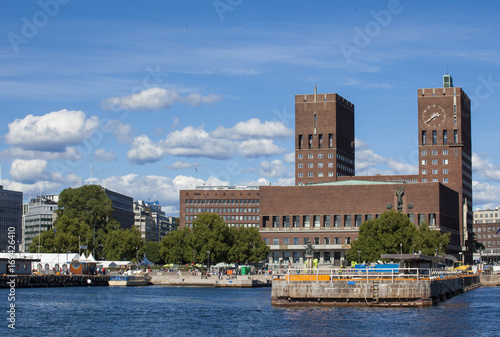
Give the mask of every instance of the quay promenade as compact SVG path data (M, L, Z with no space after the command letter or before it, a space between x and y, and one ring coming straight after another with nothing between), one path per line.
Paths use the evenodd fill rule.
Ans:
M480 287L480 278L479 274L468 275L453 271L426 269L406 269L400 268L395 272L381 272L363 271L351 269L286 270L275 276L272 288L272 304L285 306L308 305L343 306L430 306L453 296Z
M14 279L16 283L15 287L18 288L47 287L63 287L86 286L108 286L109 276L99 275L58 275L54 274L44 275L0 275L0 288L10 288L10 284L6 283Z

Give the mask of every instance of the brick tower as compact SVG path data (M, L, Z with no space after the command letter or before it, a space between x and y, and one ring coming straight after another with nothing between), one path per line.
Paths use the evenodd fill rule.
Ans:
M354 105L335 93L325 94L317 94L316 87L313 95L295 95L295 148L296 158L295 181L297 185L312 183L336 181L338 176L353 176L355 171L354 126Z
M468 258L472 255L470 245L472 240L471 236L472 230L472 177L471 154L471 120L470 99L460 87L453 87L451 75L443 75L443 88L418 89L418 113L419 119L418 123L419 141L419 173L423 182L440 182L459 193L460 211L460 222L459 227L460 243L453 243L458 247L449 247L463 252Z

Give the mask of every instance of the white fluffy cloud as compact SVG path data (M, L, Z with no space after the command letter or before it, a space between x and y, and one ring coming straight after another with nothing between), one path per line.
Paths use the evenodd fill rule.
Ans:
M42 180L46 179L47 171L47 161L43 160L36 159L30 160L21 160L17 159L12 162L10 171L10 175L14 180L24 182L29 182L38 180Z
M8 125L9 131L5 137L7 142L11 145L22 148L23 150L50 151L62 152L69 146L77 144L91 136L92 132L99 126L99 119L95 116L87 118L85 112L64 109L59 111L51 112L42 116L35 116L30 114L22 119L17 119Z
M155 110L167 108L177 103L186 103L195 106L203 104L214 104L222 98L216 95L203 96L198 93L193 93L186 96L181 96L178 92L157 87L144 90L136 94L121 97L117 96L106 99L102 102L102 108L105 110L124 109L131 110Z
M177 161L172 164L173 165L168 166L168 168L176 170L181 169L190 169L190 168L194 169L198 167L199 165L197 162L191 163L179 161Z
M133 164L143 164L157 161L161 159L164 153L162 146L158 144L153 143L145 134L141 136L137 137L134 140L130 150L127 152L127 156Z
M124 123L119 120L112 119L112 120L107 121L103 128L104 133L105 132L112 132L116 138L120 143L130 143L132 140L132 136L133 134L131 125Z
M108 152L104 149L102 148L94 151L94 156L97 161L104 162L108 162L116 160L116 154L113 152Z
M488 156L482 156L473 152L472 157L472 163L473 171L474 175L477 175L489 180L500 182L500 166L497 166L492 163Z
M273 160L272 162L266 161L262 161L260 165L260 175L266 178L269 177L275 177L282 176L285 172L285 167L284 163L280 160Z
M223 139L218 139L211 137L209 133L202 129L189 126L181 130L177 130L169 134L164 143L166 153L178 156L204 157L216 159L230 159L234 152L234 145L231 141Z
M256 118L245 121L239 122L231 128L220 127L211 133L215 138L240 139L238 140L256 138L284 138L293 136L293 130L289 129L281 121L268 121L262 122Z
M355 145L356 143L356 161L355 165L356 171L356 175L361 176L366 175L366 176L378 174L387 175L400 175L418 174L418 164L414 165L388 157L385 157L375 153L364 141L356 138Z
M243 156L248 158L252 157L256 157L266 155L275 155L285 153L286 149L280 147L273 143L273 141L269 139L252 139L250 140L246 140L239 143L238 147L239 151Z

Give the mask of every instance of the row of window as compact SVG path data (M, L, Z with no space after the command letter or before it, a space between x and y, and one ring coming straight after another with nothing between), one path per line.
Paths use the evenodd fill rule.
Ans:
M253 227L258 228L261 226L257 223L247 223L241 224L235 223L237 224L231 223L226 224L230 227L243 228L248 228ZM186 226L188 228L193 228L193 224L191 223L186 223L185 227Z
M314 159L314 154L310 153L309 155L308 153L308 159ZM333 153L328 153L328 158L330 159L334 158ZM321 153L317 155L318 157L318 159L323 159L323 153L322 155ZM298 154L298 159L303 159L303 154Z
M422 171L422 175L427 175L428 171L427 169L423 169ZM432 174L438 174L438 169L432 169ZM448 174L448 169L443 169L443 174Z
M314 164L312 163L308 163L307 166L309 168L314 168ZM328 165L329 168L333 168L334 163L333 162L329 162ZM319 163L317 164L318 168L323 168L324 163ZM303 163L298 163L298 168L304 168Z
M422 150L421 152L422 156L426 156L427 154L427 150ZM438 154L438 150L432 150L432 155L436 155ZM442 150L442 154L444 155L448 155L448 150ZM457 152L454 153L457 154Z
M435 159L431 161L432 165L436 165L438 164L438 160L436 159ZM448 159L443 159L442 163L444 164L442 165L448 165ZM423 160L421 161L422 165L427 165L427 160Z
M482 227L484 228L478 227L474 227L473 230L474 232L478 232L479 233L483 231L484 232L497 232L499 228L497 227Z
M206 212L213 213L259 213L260 209L258 208L185 208L185 212L188 213L202 213Z
M474 216L476 218L483 218L484 215L484 218L489 218L487 217L494 218L498 218L498 214L500 213L475 213Z
M298 252L278 252L274 251L272 255L272 263L278 263L283 262L285 263L290 262L297 263L301 262L300 259L301 254ZM323 263L331 263L331 257L330 252L323 252ZM333 252L333 259L336 261L340 261L341 257L341 252ZM320 260L320 252L314 252L314 258ZM306 260L305 252L302 252L302 261Z
M477 237L477 239L490 239L492 238L492 234L478 234ZM497 235L493 234L493 238L497 237L495 236Z
M258 215L246 216L248 215L230 215L232 216L227 215L223 215L222 217L224 221L228 221L232 220L239 221L260 221L260 216ZM197 218L197 215L186 215L184 220L188 221L193 220Z
M259 205L259 199L185 199L185 204L188 205Z
M448 178L444 178L443 181L444 185L445 184L449 183L449 179ZM439 182L439 179L435 178L434 178L430 181L433 182ZM428 181L428 179L422 179L422 183L427 183Z
M442 144L447 146L448 142L448 130L443 130L442 139ZM432 133L432 145L437 145L437 130L433 130ZM422 145L426 145L427 143L427 131L423 130L422 133ZM453 141L455 144L458 143L458 130L454 130Z
M322 149L324 145L323 138L323 134L319 134L318 137L318 148ZM298 145L299 149L302 149L303 147L304 138L303 135L298 135ZM308 147L310 150L313 146L313 135L309 133L308 138ZM333 134L329 134L328 137L328 146L329 148L333 148ZM315 122L316 124L316 120L315 118ZM315 117L316 119L316 114Z
M283 228L298 228L302 227L307 228L313 227L317 228L322 227L347 227L351 227L353 221L354 227L359 227L363 221L367 221L372 220L372 214L368 214L362 215L358 214L353 217L350 215L311 215L313 216L308 215L278 216L264 217L264 227ZM428 215L424 214L417 214L418 223L427 222L431 227L436 225L436 213L429 213ZM408 214L409 220L415 224L415 214ZM271 222L268 227L267 223L270 218ZM376 214L375 217L379 218L380 214Z
M314 177L314 173L312 172L308 172L308 177ZM328 172L328 177L332 177L334 176L334 172ZM323 177L324 175L324 173L322 172L318 172L318 177ZM300 178L304 177L304 175L301 171L300 173L299 171L298 176Z
M324 245L333 244L351 244L351 237L344 237L344 241L339 237L335 237L331 241L329 237L325 237L321 240L318 236L313 238L302 238L302 244L306 245L310 241L313 245L326 244ZM289 245L291 244L296 245L300 245L300 239L296 237L293 238L293 241L290 241L289 238L278 238L274 237L271 245ZM264 240L268 246L269 244L269 238L264 238ZM355 237L352 239L354 240L357 238Z

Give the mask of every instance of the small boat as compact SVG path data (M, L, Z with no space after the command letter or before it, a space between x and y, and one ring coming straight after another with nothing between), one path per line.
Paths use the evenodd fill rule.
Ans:
M147 273L133 273L129 271L122 275L114 275L110 276L109 283L108 281L109 286L142 286L146 285L150 282L151 278Z

